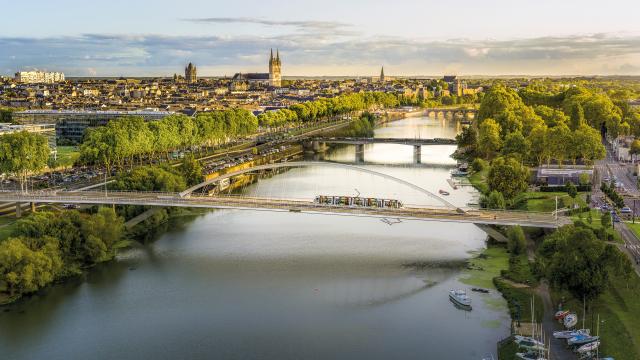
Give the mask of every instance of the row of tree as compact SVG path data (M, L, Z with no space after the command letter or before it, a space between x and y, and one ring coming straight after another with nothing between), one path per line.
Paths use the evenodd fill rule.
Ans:
M181 150L204 146L213 146L224 142L230 139L249 135L255 132L258 126L257 118L249 111L241 109L233 109L221 111L202 113L193 118L182 114L170 115L158 121L146 122L142 117L124 117L110 121L106 126L88 129L80 149L80 161L86 164L101 165L109 168L114 165L122 166L144 158L159 158L163 156L168 157L172 151Z
M117 216L112 208L99 208L98 213L91 215L81 214L76 211L66 211L61 213L43 212L35 213L19 221L10 238L0 243L0 291L14 298L26 293L34 292L58 279L80 273L82 268L113 258L116 246L121 239L124 230L123 219Z
M15 176L19 179L22 191L24 191L27 179L30 174L40 171L46 167L50 154L50 150L47 139L42 135L25 131L5 134L0 136L0 174L11 174Z

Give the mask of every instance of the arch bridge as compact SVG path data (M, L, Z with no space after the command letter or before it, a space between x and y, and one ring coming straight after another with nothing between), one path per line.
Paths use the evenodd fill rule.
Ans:
M41 191L30 193L11 191L0 191L0 202L33 203L107 204L230 209L305 213L368 217L387 219L398 219L504 225L515 225L554 228L571 222L568 218L560 217L556 214L515 211L506 211L463 209L457 207L441 197L419 186L398 178L371 170L350 165L326 162L289 162L263 165L233 172L203 182L180 193L97 191ZM285 167L299 167L302 166L329 166L355 170L388 179L413 189L426 196L439 202L442 206L424 206L414 205L397 208L382 208L321 204L308 199L289 199L222 195L208 196L194 194L194 192L216 182L247 173Z

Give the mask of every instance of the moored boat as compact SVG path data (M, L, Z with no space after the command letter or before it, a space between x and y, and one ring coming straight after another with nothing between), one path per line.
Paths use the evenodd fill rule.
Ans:
M566 315L563 320L563 323L566 329L570 329L576 326L578 319L577 314L573 313Z
M537 352L527 352L525 353L516 353L516 357L519 359L526 360L546 360L546 358L545 358Z
M556 320L560 320L564 319L564 317L571 313L567 310L561 310L557 312L556 312L554 317Z
M567 344L570 346L579 346L597 341L599 340L599 336L579 335L578 335L567 340Z
M584 353L591 352L597 350L600 344L600 341L596 341L589 343L579 347L576 351L579 353Z
M445 195L446 196L450 195L450 193L444 190L440 189L439 192L441 195Z
M580 330L575 330L555 331L553 334L554 338L559 339L569 339L579 335L589 335L591 330L587 329L578 329Z
M467 296L466 291L462 290L450 290L449 294L449 298L455 303L464 307L471 307L471 299Z

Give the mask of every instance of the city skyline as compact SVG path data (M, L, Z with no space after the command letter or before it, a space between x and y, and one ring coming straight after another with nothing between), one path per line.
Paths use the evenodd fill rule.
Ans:
M8 17L1 26L0 46L4 53L0 58L0 73L10 75L19 70L37 69L63 72L68 76L171 76L190 62L197 65L199 76L231 76L237 72L264 72L268 48L278 48L287 59L282 70L283 76L373 76L384 66L387 74L397 76L457 74L464 75L640 75L640 25L634 20L631 1L613 1L605 8L588 5L594 1L561 3L546 1L517 4L496 0L481 4L469 1L458 2L455 7L438 2L405 0L390 6L382 1L341 3L332 0L319 4L308 2L260 2L252 0L242 4L223 4L217 2L193 1L187 6L179 6L168 1L126 3L114 2L87 5L75 0L66 0L53 4L36 0L39 11L30 18L30 27L21 26L22 17ZM20 4L6 4L8 12L18 13Z

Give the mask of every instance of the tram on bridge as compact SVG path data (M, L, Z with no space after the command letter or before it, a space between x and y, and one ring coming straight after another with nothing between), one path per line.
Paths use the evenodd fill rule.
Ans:
M402 208L403 204L401 201L393 199L374 198L343 196L320 195L315 197L314 202L318 204L341 206L359 207L376 208Z

